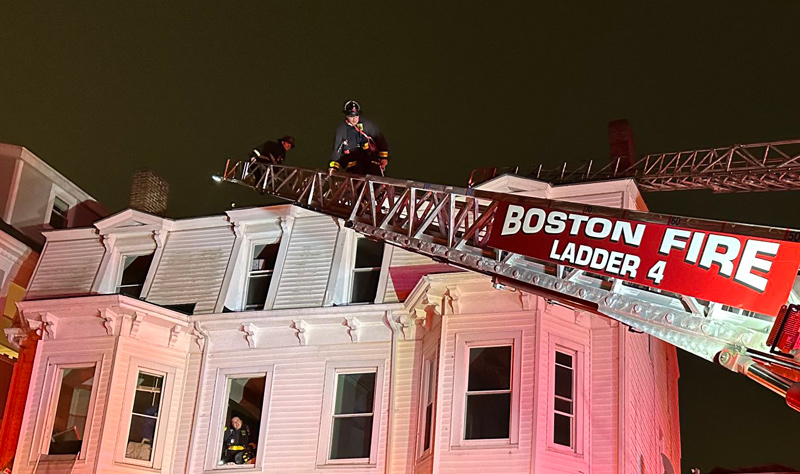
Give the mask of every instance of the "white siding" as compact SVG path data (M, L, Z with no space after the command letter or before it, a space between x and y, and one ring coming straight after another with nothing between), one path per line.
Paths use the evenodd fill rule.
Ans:
M387 280L386 290L383 296L383 303L389 303L403 301L414 288L422 276L434 273L455 272L460 270L445 264L436 263L428 257L399 248L393 246L389 269L389 274Z
M294 473L307 473L316 472L320 424L328 422L327 415L321 413L324 387L326 362L333 361L386 360L380 417L375 420L380 423L379 448L376 468L357 467L356 471L367 473L384 472L386 454L390 372L389 360L391 353L390 342L316 346L302 346L268 349L242 349L213 354L204 371L194 433L196 437L187 472L191 474L203 473L207 451L217 456L221 447L208 445L211 417L215 410L224 410L223 406L212 406L217 369L229 367L238 368L245 372L255 364L275 364L267 418L261 420L268 423L263 447L258 454L264 461L263 470L269 472ZM347 473L347 469L330 469Z
M84 295L89 295L94 280L105 252L105 248L98 237L93 239L61 241L54 241L47 244L35 273L27 294L27 299L39 299L53 296Z
M394 405L392 411L392 427L391 464L389 472L401 474L413 471L417 430L421 385L420 369L421 355L421 340L398 341L394 363L396 367L394 392Z
M234 242L234 235L232 229L227 227L212 228L172 232L168 235L163 254L156 271L152 285L147 297L148 301L162 305L196 303L195 314L201 314L213 312L222 284Z
M594 321L591 336L592 359L591 368L591 456L592 468L594 472L611 473L617 471L618 461L618 435L619 355L618 350L619 330L617 326L613 327L604 320Z
M300 217L295 220L289 239L288 247L273 309L322 306L327 287L339 228L331 218L326 216L315 216L311 217Z

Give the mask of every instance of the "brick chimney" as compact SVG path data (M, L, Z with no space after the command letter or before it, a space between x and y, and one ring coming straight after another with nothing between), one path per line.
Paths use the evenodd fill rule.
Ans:
M620 157L620 162L619 171L623 170L633 165L636 160L632 131L629 123L627 119L622 119L609 122L610 159L614 160Z
M129 208L160 216L164 216L166 212L168 199L169 187L168 182L150 170L146 169L135 171L132 180Z

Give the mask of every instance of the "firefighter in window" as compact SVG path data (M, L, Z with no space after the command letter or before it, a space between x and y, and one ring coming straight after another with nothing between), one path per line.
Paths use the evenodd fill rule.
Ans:
M382 176L388 163L388 146L385 138L377 127L371 122L361 117L361 107L355 100L349 100L344 106L345 120L337 127L335 135L334 146L329 167L335 171L343 171L356 174L368 174Z
M239 465L254 462L255 456L254 446L250 441L250 432L248 426L244 424L238 416L231 417L231 427L225 427L223 437L223 452L220 464L225 464L234 463Z

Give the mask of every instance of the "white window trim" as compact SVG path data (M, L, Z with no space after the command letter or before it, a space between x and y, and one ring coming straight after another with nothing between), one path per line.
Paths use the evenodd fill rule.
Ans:
M119 292L120 286L124 271L122 267L127 257L138 257L142 256L153 255L153 258L144 281L143 280L142 289L139 298L143 299L146 298L146 294L145 289L149 287L150 285L153 274L153 270L156 262L155 249L152 251L136 251L120 253L116 266L116 274L114 280L114 285L113 292L115 293Z
M111 250L107 251L91 291L103 294L113 294L117 289L121 281L123 272L122 267L125 257L130 256L154 255L151 265L143 285L143 289L140 298L146 299L160 259L157 253L159 248L151 232L140 234L132 239L127 236L121 238L114 235L106 236L109 241L108 246Z
M169 423L170 410L176 372L177 368L141 359L131 358L123 403L123 418L120 424L120 429L115 456L115 462L160 469L164 453L166 433ZM143 372L164 377L158 418L155 435L152 446L151 461L142 461L125 457L132 416L132 411L138 376L139 372Z
M423 353L422 364L422 371L421 375L423 378L421 385L417 437L417 459L420 460L427 458L433 453L436 442L436 431L437 397L438 395L437 390L439 374L438 371L438 345L435 345ZM433 410L430 426L425 426L428 394L433 394ZM424 439L426 431L431 431L431 441L428 449L424 449ZM431 367L434 372L433 386L430 385L430 379L428 376Z
M348 305L358 305L382 303L384 298L385 289L387 285L388 271L389 264L391 257L387 244L383 243L383 249L381 266L379 271L378 284L376 290L375 298L370 302L351 303L357 252L357 247L359 239L365 239L368 237L362 236L351 230L351 241L348 246L349 252L347 259L347 274L345 280L346 282L344 290L344 303Z
M95 447L90 445L95 408L97 401L97 388L100 384L101 367L104 356L96 354L87 355L75 354L68 356L52 356L47 359L41 400L39 406L38 414L43 416L36 416L36 421L32 446L29 458L30 462L72 461L78 463L85 463L87 458L87 452ZM95 367L93 387L89 403L83 441L80 452L76 455L48 455L50 436L46 433L51 433L55 419L62 369L86 367Z
M385 360L363 360L361 361L330 361L326 366L326 370L321 422L317 456L317 467L336 467L351 468L358 467L373 468L377 465L382 418L383 403ZM330 450L332 439L333 412L336 393L336 382L338 374L349 373L369 373L376 372L375 387L375 392L373 400L373 417L372 436L369 459L353 459L333 460L329 459Z
M247 251L242 253L246 258L243 263L244 272L238 307L243 311L254 311L252 310L246 310L247 294L249 287L251 268L255 245L266 245L277 244L279 245L274 268L273 268L269 287L267 292L262 310L271 309L275 296L279 274L278 269L285 257L287 247L280 231L276 231L274 235L260 237L245 240Z
M454 448L515 447L519 447L520 401L521 383L522 331L504 331L502 332L463 333L456 334L454 369L454 379L450 445ZM509 433L509 438L497 439L464 439L466 415L466 408L465 404L468 378L469 349L479 347L507 346L511 345L512 349L511 372L511 399Z
M548 373L547 396L547 432L546 436L547 442L546 446L548 451L556 452L583 459L585 448L588 444L586 437L588 433L586 426L587 420L585 406L585 374L587 374L586 359L586 349L584 345L549 333L548 338L547 369ZM574 396L573 407L574 429L573 438L574 446L570 447L558 444L553 441L554 433L554 420L555 368L555 354L557 350L567 353L574 353L573 369L574 379Z
M49 223L52 215L52 211L55 201L56 196L69 206L68 207L66 217L66 224L65 228L69 228L73 221L76 207L79 204L77 199L67 193L61 188L55 184L52 184L43 223L46 229L54 229Z
M211 472L228 471L241 469L261 471L264 460L264 449L266 440L271 389L274 378L274 365L257 364L248 366L247 371L240 367L217 368L211 421L206 453L205 472ZM255 378L258 377L266 377L265 383L264 398L262 405L262 418L260 423L258 444L256 450L256 462L252 464L219 466L217 463L222 447L223 428L225 427L228 395L227 391L229 379L240 378Z

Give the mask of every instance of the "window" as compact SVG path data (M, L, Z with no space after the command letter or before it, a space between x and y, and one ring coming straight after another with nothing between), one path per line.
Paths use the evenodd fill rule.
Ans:
M437 375L436 370L436 363L435 352L430 357L426 357L423 361L423 370L422 374L423 380L421 404L419 443L418 451L421 457L425 455L431 451L434 432L434 426L433 422L435 406L436 382Z
M366 238L358 238L356 242L356 251L354 267L352 277L350 303L372 303L375 301L379 282L382 264L384 247L383 243L375 242Z
M87 421L95 373L95 366L62 368L59 371L58 388L53 422L47 454L54 455L76 455L81 452Z
M246 296L245 305L245 310L263 309L264 307L276 263L280 243L279 241L271 244L255 244L252 249L252 253L245 292Z
M371 446L374 412L374 401L376 374L372 373L337 373L335 405L333 414L330 459L369 459Z
M522 351L522 331L508 331L490 332L484 331L471 333L457 333L455 337L453 396L450 436L450 447L463 448L482 446L518 446L519 429Z
M380 430L379 417L381 401L383 362L367 363L363 361L334 362L326 369L326 383L323 411L328 417L328 421L322 425L317 460L319 465L333 465L354 464L373 465L377 464L378 438Z
M575 352L560 349L555 351L553 410L553 442L558 445L575 448Z
M55 195L50 213L49 224L53 229L63 229L67 227L68 223L68 217L69 205L63 200Z
M153 259L153 253L145 255L131 255L123 256L123 262L121 279L116 291L117 293L135 298L140 298L144 284Z
M226 377L226 403L224 425L221 446L221 453L218 458L218 466L232 465L255 464L257 459L267 379L266 375L249 377Z
M148 462L152 461L153 449L156 439L157 428L160 414L164 382L164 375L139 371L138 372L125 454L125 458Z
M465 439L502 439L509 438L511 393L511 367L512 345L490 347L470 347L469 352L469 364L466 396L465 433Z

